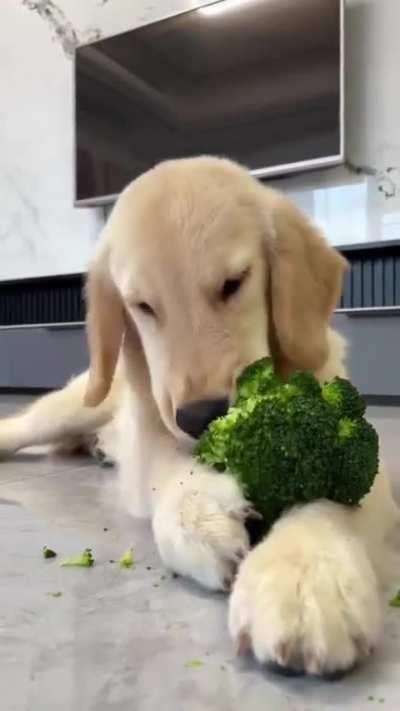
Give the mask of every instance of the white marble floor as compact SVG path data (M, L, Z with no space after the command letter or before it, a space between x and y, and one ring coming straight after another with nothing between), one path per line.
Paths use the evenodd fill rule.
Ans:
M226 597L208 594L163 570L156 553L148 526L131 520L120 511L113 492L113 470L100 468L87 460L57 460L30 453L0 464L0 707L2 711L237 711L322 711L334 709L357 711L378 708L397 711L400 707L400 610L387 608L386 630L380 648L366 665L340 681L326 682L303 678L287 679L265 671L248 658L235 658L226 629ZM381 434L389 470L400 492L400 469L397 453L400 449L400 410L371 408L370 414ZM43 561L41 550L44 545L54 548L62 557L91 546L97 563L92 569L60 569L57 560ZM137 562L133 570L121 570L114 561L132 544ZM16 407L21 399L0 397L0 415Z

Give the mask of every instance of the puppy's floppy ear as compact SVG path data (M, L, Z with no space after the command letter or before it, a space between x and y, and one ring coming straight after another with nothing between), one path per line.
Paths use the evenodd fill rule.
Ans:
M340 298L343 276L348 265L346 261L337 251L330 247L319 232L297 208L282 195L268 190L272 215L272 234L268 242L269 277L268 281L269 321L269 336L271 352L282 375L286 377L295 370L307 370L318 371L325 363L329 354L327 338L327 329L330 317Z
M92 407L99 405L107 395L111 386L122 342L124 331L124 311L122 301L109 272L108 259L108 251L104 246L90 269L87 282L86 291L88 306L88 311L86 320L90 359L89 379L85 399L85 405Z

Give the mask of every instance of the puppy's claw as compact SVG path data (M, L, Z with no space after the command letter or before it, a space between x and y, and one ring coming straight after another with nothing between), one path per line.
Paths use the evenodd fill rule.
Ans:
M225 577L223 581L222 588L223 592L230 593L232 588L233 579L229 577Z
M253 506L250 505L243 508L239 511L235 511L231 512L231 515L234 519L242 521L249 519L262 520L262 516L259 512L255 510Z
M238 636L235 643L235 654L238 656L243 655L248 653L251 648L251 641L249 633L246 631L241 631Z
M289 640L279 642L275 650L276 657L278 661L281 666L288 666L293 653L293 641Z
M368 641L365 637L360 635L354 638L354 643L358 651L361 658L365 658L369 656L373 651L373 647Z

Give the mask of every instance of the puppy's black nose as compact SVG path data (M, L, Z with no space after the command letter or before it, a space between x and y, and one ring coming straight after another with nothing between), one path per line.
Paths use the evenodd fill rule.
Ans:
M176 420L177 424L182 431L194 438L199 438L211 422L216 418L225 415L229 407L229 402L227 398L215 399L196 401L187 404L177 410L176 415Z

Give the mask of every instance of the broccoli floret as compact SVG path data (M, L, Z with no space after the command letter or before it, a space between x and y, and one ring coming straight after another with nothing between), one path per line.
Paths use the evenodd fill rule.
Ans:
M338 449L337 453L338 459L335 465L334 476L330 498L338 502L351 505L357 504L370 489L379 465L379 445L378 436L373 426L362 417L351 419L346 417L339 420L338 427Z
M45 559L49 559L57 557L57 553L53 550L51 549L46 546L44 546L43 549L43 556Z
M349 381L342 378L337 377L325 384L322 389L323 398L330 404L337 409L343 417L348 417L361 418L365 413L366 405L364 400L353 385Z
M270 525L287 506L320 498L327 498L350 505L357 504L370 489L378 468L378 440L375 430L362 416L358 393L347 381L336 379L327 386L321 386L313 375L308 373L296 373L285 384L274 374L271 361L264 358L248 368L239 380L238 400L226 415L214 421L198 443L197 455L201 461L221 471L229 470L239 482L245 495L263 515L266 527Z
M219 471L224 471L226 467L226 444L230 437L230 433L237 424L238 419L243 416L242 410L237 407L231 407L226 416L218 418L211 423L208 428L199 440L199 449L202 453L202 461L206 464L215 468Z
M130 568L134 566L133 548L129 548L125 553L120 559L119 561L119 565L124 568Z
M280 388L290 389L296 387L298 392L304 395L319 397L321 396L321 385L313 375L309 372L295 372L291 377L289 383L284 384L280 382Z
M237 384L237 390L236 403L238 404L252 396L265 394L279 386L279 380L275 374L272 362L269 358L262 358L249 365L242 373L238 379Z
M94 563L94 559L92 555L91 549L86 548L82 554L68 558L61 562L60 565L62 567L92 567Z

